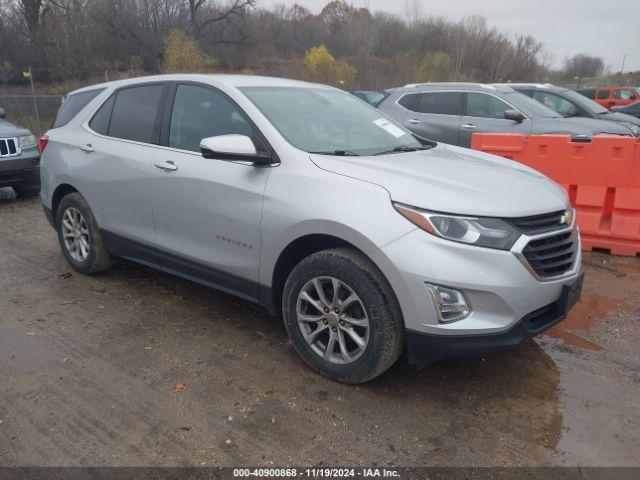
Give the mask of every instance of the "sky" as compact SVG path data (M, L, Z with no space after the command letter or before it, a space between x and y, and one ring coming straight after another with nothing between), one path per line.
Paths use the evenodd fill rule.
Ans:
M623 71L640 70L640 29L637 24L640 13L640 0L634 0L460 0L418 0L423 16L434 15L443 16L455 21L471 14L480 14L487 18L489 24L512 37L519 33L531 35L544 43L546 48L552 55L554 67L560 67L565 58L578 53L585 53L602 57L606 66L614 72L620 71L624 55L627 55ZM386 11L404 17L404 0L350 0L354 6L366 6L373 11ZM278 4L290 5L297 2L316 13L330 0L257 0L258 6L269 7Z

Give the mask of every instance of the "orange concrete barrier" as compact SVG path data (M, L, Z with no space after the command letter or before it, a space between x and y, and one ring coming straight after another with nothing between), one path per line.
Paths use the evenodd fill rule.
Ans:
M596 136L589 142L576 142L566 135L528 135L474 133L471 148L514 160L541 172L566 188L572 203L576 209L580 228L583 249L605 249L614 254L631 256L640 254L640 140L632 137Z

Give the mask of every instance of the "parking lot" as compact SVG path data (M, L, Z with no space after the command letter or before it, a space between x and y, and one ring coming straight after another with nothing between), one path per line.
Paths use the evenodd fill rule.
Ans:
M308 369L295 353L280 322L252 304L154 270L123 261L107 274L88 277L73 273L60 252L55 234L46 221L38 198L15 200L8 189L0 191L0 465L235 465L363 465L370 466L475 465L637 465L640 434L640 259L585 252L586 283L583 299L565 322L517 350L433 365L421 371L399 365L367 385L349 386L329 381Z

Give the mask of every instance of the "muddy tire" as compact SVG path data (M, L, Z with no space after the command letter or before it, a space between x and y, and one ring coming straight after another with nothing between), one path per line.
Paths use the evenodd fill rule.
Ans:
M111 257L105 247L98 225L88 204L81 194L76 192L64 196L58 206L56 213L56 226L60 246L65 257L69 264L77 271L84 274L92 274L102 272L109 269L113 263Z
M304 259L292 270L285 284L282 303L285 326L296 350L312 369L334 380L354 384L366 382L382 374L397 361L404 347L404 324L398 303L387 281L374 264L361 253L347 248L339 248L318 252Z
M12 186L17 198L24 198L36 196L40 193L40 185L31 185L29 186Z

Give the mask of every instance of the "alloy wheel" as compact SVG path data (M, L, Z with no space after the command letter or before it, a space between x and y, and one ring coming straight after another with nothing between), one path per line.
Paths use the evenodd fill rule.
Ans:
M370 328L369 319L363 303L353 289L344 282L336 278L328 276L313 277L303 286L298 295L296 306L297 321L304 338L314 352L327 361L338 364L345 364L353 362L363 354L368 344Z

